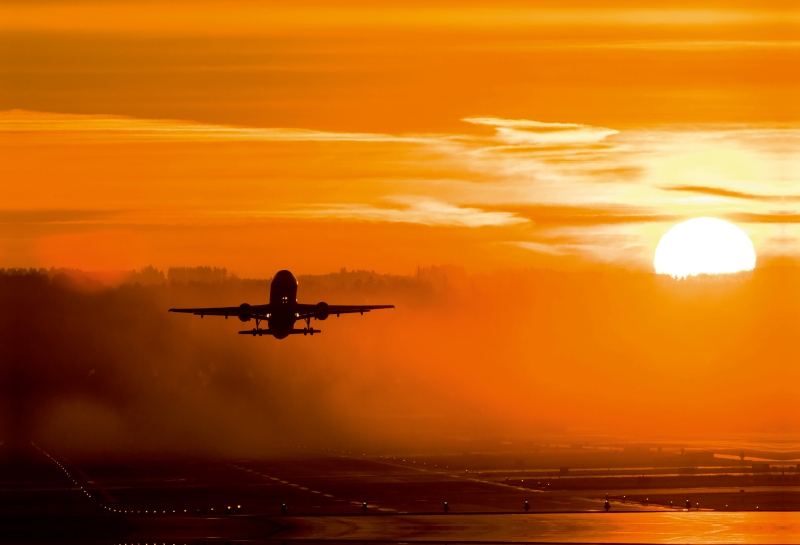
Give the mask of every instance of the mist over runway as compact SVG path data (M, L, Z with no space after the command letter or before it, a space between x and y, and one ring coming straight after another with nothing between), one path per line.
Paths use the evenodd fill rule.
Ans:
M743 276L677 281L667 277L616 270L573 273L542 270L471 275L456 267L430 268L405 277L350 270L319 276L299 276L299 299L359 304L392 301L398 309L362 317L327 318L324 334L281 340L235 335L242 325L237 318L191 318L166 313L170 307L227 305L268 300L269 279L240 279L211 269L179 270L167 277L150 268L109 284L80 271L6 272L0 274L0 350L0 436L9 443L32 440L63 452L162 452L242 456L276 453L284 443L375 451L486 450L473 444L541 445L551 435L570 445L608 434L632 441L694 441L705 438L717 444L745 445L771 437L791 451L800 425L793 387L800 379L792 355L799 355L800 268L790 264L763 267Z

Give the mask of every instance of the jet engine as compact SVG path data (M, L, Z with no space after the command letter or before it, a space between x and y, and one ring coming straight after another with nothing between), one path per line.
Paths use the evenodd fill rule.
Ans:
M329 305L324 302L319 302L316 306L314 317L318 320L325 320L329 315Z
M238 318L243 322L251 321L252 314L251 305L247 304L248 303L244 303L239 306L238 314Z

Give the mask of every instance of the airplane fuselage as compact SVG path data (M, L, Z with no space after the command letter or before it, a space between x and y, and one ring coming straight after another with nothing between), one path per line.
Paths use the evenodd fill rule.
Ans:
M273 278L270 288L270 314L267 320L269 328L275 338L280 339L287 337L292 331L297 320L297 315L296 311L298 283L293 274L287 270L281 270Z

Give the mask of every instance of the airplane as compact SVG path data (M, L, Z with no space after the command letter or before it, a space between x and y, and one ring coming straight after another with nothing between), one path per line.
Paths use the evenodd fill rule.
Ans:
M273 278L270 288L270 300L269 304L253 305L245 303L235 307L195 308L171 308L168 312L185 313L203 316L237 316L243 323L255 319L255 328L251 330L239 331L239 334L257 336L270 335L279 340L293 334L313 335L322 331L311 327L310 322L312 318L316 320L325 320L331 315L336 315L369 312L373 310L395 308L394 305L330 305L324 302L313 304L302 304L297 302L298 283L294 275L288 270L280 270ZM306 322L306 328L294 328L295 323L298 319ZM268 329L260 329L260 322L267 320Z

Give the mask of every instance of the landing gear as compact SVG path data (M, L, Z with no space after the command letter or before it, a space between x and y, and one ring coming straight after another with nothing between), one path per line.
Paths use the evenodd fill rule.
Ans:
M261 320L257 315L255 318L256 327L253 329L252 334L254 336L258 335L261 336L259 332L259 325Z
M311 316L310 315L303 318L306 322L306 326L303 330L303 334L306 335L313 335L316 331L310 325Z

